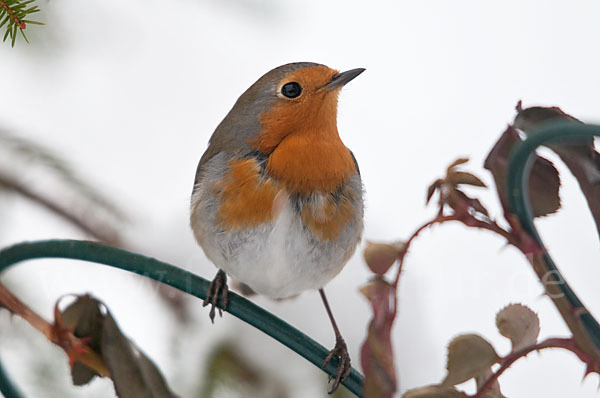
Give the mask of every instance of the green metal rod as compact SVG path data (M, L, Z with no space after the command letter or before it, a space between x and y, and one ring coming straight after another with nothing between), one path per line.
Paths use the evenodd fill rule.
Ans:
M19 398L23 397L20 391L14 386L9 377L6 373L1 362L0 364L0 391L5 398Z
M534 239L539 247L546 248L533 222L533 214L530 204L528 188L529 176L533 161L533 155L537 147L547 144L554 144L567 143L572 144L591 137L600 137L600 126L588 125L571 122L557 122L545 126L529 134L525 140L512 150L509 161L508 186L510 211L518 216L522 226ZM558 284L568 301L575 309L584 307L575 293L566 282L547 250L544 250L543 259L549 270L556 274L564 283ZM600 326L594 317L587 311L581 315L581 321L592 342L600 351Z
M169 285L201 299L206 297L209 284L207 280L177 267L157 260L124 250L106 246L95 242L70 240L49 240L17 244L0 251L0 273L13 264L26 260L41 258L65 258L88 261L103 264L138 274ZM320 368L328 353L327 349L284 321L235 293L230 292L228 305L226 311L272 337ZM363 376L353 368L348 377L341 383L359 398L363 396ZM0 390L7 398L22 397L11 383L0 363ZM335 377L337 364L335 357L323 370L328 374Z

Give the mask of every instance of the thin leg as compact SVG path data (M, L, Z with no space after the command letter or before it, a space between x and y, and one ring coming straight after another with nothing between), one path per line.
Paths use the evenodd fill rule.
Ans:
M203 302L203 306L211 305L211 309L209 313L210 318L212 323L214 323L215 313L215 308L218 308L220 317L222 314L222 310L227 309L228 299L228 292L227 277L224 271L219 270L215 277L210 284L207 295ZM222 308L217 307L219 298L220 295L222 298Z
M334 383L329 392L330 395L338 389L340 382L349 375L351 367L351 363L346 344L340 332L333 315L323 289L318 289L335 333L336 341L334 349L330 351L324 361L322 367L325 367L329 363L332 358L337 357L339 361L337 369L336 377L330 376L329 380L334 379Z

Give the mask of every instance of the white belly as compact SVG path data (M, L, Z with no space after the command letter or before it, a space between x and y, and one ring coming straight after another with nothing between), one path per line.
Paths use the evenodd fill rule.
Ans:
M209 259L220 269L233 278L247 285L257 293L273 298L284 298L294 296L305 290L321 288L339 273L356 248L363 229L363 220L362 183L358 174L354 175L347 185L353 193L352 198L355 208L355 215L332 242L317 239L303 224L298 211L298 203L287 197L274 221L266 223L258 227L234 231L226 231L215 221L220 204L219 199L214 195L215 189L222 179L229 158L225 153L216 156L204 165L204 173L194 188L192 199L191 225L196 239ZM325 200L311 200L316 203L325 203Z
M215 237L207 237L202 244L206 254L217 266L233 278L246 284L257 293L273 298L283 298L297 295L306 289L320 289L341 271L345 263L353 252L358 241L360 233L350 242L345 241L343 245L335 242L319 242L305 230L299 217L288 205L281 212L275 222L248 231L225 233Z

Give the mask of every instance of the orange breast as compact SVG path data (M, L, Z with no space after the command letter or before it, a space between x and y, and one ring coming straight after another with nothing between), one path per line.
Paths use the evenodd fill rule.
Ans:
M221 199L221 204L216 216L216 222L226 230L236 230L255 227L265 222L269 222L275 218L277 212L276 199L281 190L272 179L266 179L260 175L260 169L255 159L244 159L228 162L229 169L222 182L215 187L215 194Z
M340 188L357 171L350 152L340 139L337 128L337 92L316 92L299 103L279 103L272 110L261 115L262 130L257 138L250 144L269 156L266 168L270 175L280 181L292 192L307 194L314 192L331 193Z
M273 177L279 180L292 192L297 192L304 195L308 195L314 192L321 193L331 193L337 191L357 171L349 150L339 140L319 140L308 134L295 134L286 138L269 157L267 164L267 172Z

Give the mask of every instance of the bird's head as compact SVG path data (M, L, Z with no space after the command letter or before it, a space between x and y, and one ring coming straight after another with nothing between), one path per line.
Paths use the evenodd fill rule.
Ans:
M344 85L364 71L364 69L355 69L341 73L324 65L312 64L299 64L303 65L283 75L279 73L278 68L268 73L264 82L270 86L272 98L267 107L260 113L260 121L261 129L256 139L251 144L264 153L270 153L283 139L291 134L320 134L337 135L337 107L339 91Z
M358 171L351 154L340 139L337 128L337 101L340 88L363 72L362 68L354 69L341 73L324 65L304 62L287 64L276 68L266 73L241 95L234 106L219 126L211 138L209 147L201 160L201 165L217 153L224 152L234 154L241 157L257 151L267 156L266 170L269 174L285 184L289 190L306 194L314 191L333 192Z
M303 62L283 65L266 73L242 94L221 125L227 129L229 134L235 134L237 138L229 137L237 141L240 137L251 147L269 155L283 139L291 134L306 132L337 135L337 98L341 88L365 70L362 68L354 69L341 73L324 65L313 63Z

